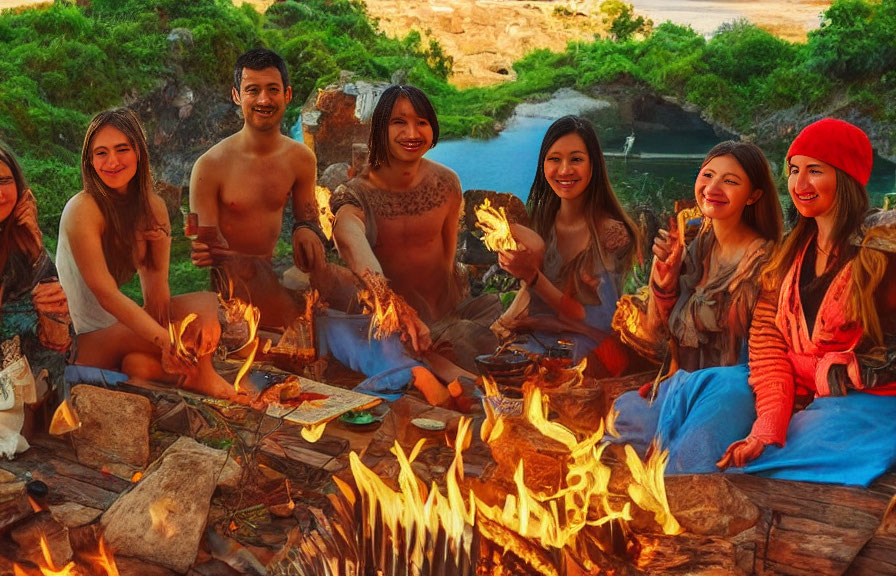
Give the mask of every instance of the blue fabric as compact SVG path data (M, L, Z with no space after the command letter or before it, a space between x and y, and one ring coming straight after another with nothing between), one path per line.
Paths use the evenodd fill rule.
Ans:
M615 313L618 299L618 293L612 277L609 273L603 271L598 289L600 304L585 306L585 314L584 323L601 333L597 340L576 332L550 332L536 331L528 341L520 343L520 347L537 354L543 354L559 340L573 341L573 360L577 363L595 349L611 331L612 320ZM530 317L538 315L558 315L553 309L533 293L529 313Z
M747 436L756 417L754 397L747 381L748 370L745 364L731 367L712 368L693 372L679 371L661 385L656 399L651 405L635 391L625 393L616 400L615 408L620 412L615 424L621 439L608 439L615 442L631 444L643 457L652 440L656 437L660 448L670 451L666 474L709 473L719 471L715 465L730 444Z
M742 469L731 471L751 473L767 477L794 480L867 486L880 475L896 465L896 396L880 396L854 391L845 396L817 398L804 410L794 414L788 428L785 447L768 446L758 458Z
M330 311L316 318L316 333L320 354L324 355L328 354L352 370L363 373L367 378L356 387L355 391L376 395L391 401L401 396L411 379L411 368L424 365L408 354L397 334L382 340L368 338L370 315L346 315Z

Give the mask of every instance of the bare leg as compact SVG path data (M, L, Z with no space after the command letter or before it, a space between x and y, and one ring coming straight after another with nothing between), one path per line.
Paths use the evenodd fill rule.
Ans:
M424 359L429 368L438 378L444 382L451 382L461 377L468 378L475 381L477 376L455 364L445 357L435 352L429 352L425 354Z
M133 352L124 356L121 362L121 370L130 377L153 381L167 381L171 379L171 375L166 374L163 370L158 353Z
M184 336L188 347L195 351L199 359L195 372L188 374L183 388L219 398L229 398L235 394L234 387L213 370L212 358L221 334L221 329L217 314L218 304L217 296L210 292L199 292L172 297L171 315L174 320L180 320L190 313L197 313L197 318L190 326Z

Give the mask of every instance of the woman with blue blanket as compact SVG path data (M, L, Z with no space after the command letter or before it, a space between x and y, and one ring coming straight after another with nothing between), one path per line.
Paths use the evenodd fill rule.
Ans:
M527 203L534 230L515 224L511 225L512 235L522 247L514 251L504 251L499 254L499 263L503 269L524 282L514 301L492 328L502 338L513 333L532 332L534 342L530 343L542 351L561 340L573 342L575 359L586 356L597 348L611 332L610 325L625 277L631 269L640 245L640 235L632 220L622 208L610 184L600 144L593 127L587 120L576 116L566 116L555 121L548 129L542 142L535 176Z
M622 440L644 455L655 435L687 405L685 391L703 387L714 372L703 369L721 366L735 366L746 375L746 343L760 290L756 278L780 240L783 226L777 191L768 161L760 149L752 143L728 141L716 145L705 157L694 184L695 201L703 220L695 238L685 247L684 233L673 219L669 231L661 231L653 249L655 257L648 286L639 294L622 297L613 325L624 342L645 356L664 364L659 377L644 384L640 391L621 395L614 406L619 412L616 424ZM703 454L717 440L710 435L670 449L670 472L690 467L693 454ZM708 389L719 394L720 412L731 421L751 422L752 411L737 407L726 413L724 407L735 406L719 384ZM744 390L744 400L751 400L749 390Z

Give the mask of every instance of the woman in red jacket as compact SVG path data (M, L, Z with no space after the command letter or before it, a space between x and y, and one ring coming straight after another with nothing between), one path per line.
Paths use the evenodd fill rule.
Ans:
M869 201L865 188L871 173L873 150L865 132L841 120L825 119L806 127L793 142L787 154L788 189L799 214L797 222L763 276L763 290L750 333L750 384L756 396L757 417L748 436L730 445L718 466L744 467L744 471L775 477L866 485L896 462L896 349L896 212L868 213Z

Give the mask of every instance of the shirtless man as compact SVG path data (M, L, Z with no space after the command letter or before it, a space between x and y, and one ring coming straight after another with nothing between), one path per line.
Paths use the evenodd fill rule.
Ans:
M244 120L242 129L215 145L196 161L191 175L190 192L190 210L197 213L200 227L200 240L193 242L192 262L199 267L214 266L224 274L219 280L219 291L227 292L228 280L233 283L234 294L250 301L261 309L263 326L287 326L299 312L296 302L278 282L271 265L274 248L281 231L283 212L287 202L291 200L295 222L292 235L293 258L297 267L306 272L319 272L326 266L325 254L317 222L317 206L314 193L316 182L316 159L309 147L281 133L281 121L292 94L285 62L279 55L267 49L257 48L246 52L237 59L234 70L233 102L240 107Z
M495 346L487 327L501 311L497 298L469 306L467 283L454 262L457 236L463 201L459 179L451 169L422 157L438 140L439 128L434 109L425 94L413 86L392 86L384 91L372 115L369 145L369 166L358 176L336 190L331 200L331 209L336 216L334 238L340 254L352 271L370 285L370 274L388 279L389 287L412 307L403 318L403 330L415 351L424 353L432 342L452 344L453 352L447 356L468 370L473 369L472 357L483 345L474 333L478 332L486 338L485 349L477 352L490 352ZM443 378L472 374L441 369L442 364L437 356L431 353L425 356L428 364ZM465 338L456 338L451 334L457 325L464 325Z

